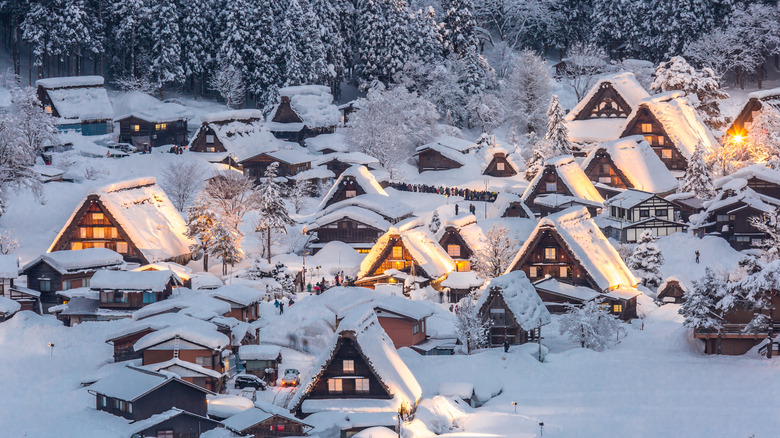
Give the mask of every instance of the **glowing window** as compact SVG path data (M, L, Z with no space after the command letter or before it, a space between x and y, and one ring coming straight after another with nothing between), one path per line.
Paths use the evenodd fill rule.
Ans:
M94 212L96 213L91 213L91 220L94 222L101 222L103 221L105 216L104 215L102 212Z
M72 242L71 245L71 249L74 250L79 250L83 249L83 245L82 242Z
M79 230L79 238L85 239L86 237L87 239L87 228L85 227L80 227Z
M650 123L642 123L641 125L641 129L643 133L651 133L653 129L652 128L652 124Z
M447 252L449 256L454 257L460 257L461 253L461 249L459 245L448 245L447 248Z
M561 277L565 278L569 276L568 273L568 267L563 266L559 268L559 277Z
M328 391L331 393L339 393L343 392L342 385L342 380L340 379L328 379Z
M662 149L661 154L661 158L664 159L672 159L672 150L670 149Z
M617 304L613 305L613 313L622 313L623 307L621 304Z
M343 360L342 363L342 371L346 373L354 373L355 369L354 368L354 360Z
M364 393L369 392L369 380L364 378L360 379L356 379L355 382L355 388L356 392L360 393Z
M345 193L346 198L352 198L356 196L356 190L346 190Z
M105 237L104 228L100 227L96 227L92 229L93 238L103 238Z
M538 270L539 268L535 266L531 266L529 269L529 275L531 278L535 278L538 277Z
M207 152L215 152L215 147L211 146L206 148Z
M140 130L140 125L136 125L131 125L131 130L134 132L139 132Z
M657 144L660 145L664 145L664 137L662 136L658 136L657 138L656 136Z
M503 162L499 162L498 164L497 162L497 170L499 171L503 171L505 170L505 166Z
M598 178L598 182L600 183L607 184L611 184L612 182L612 178L609 176L603 176Z
M155 130L158 131L162 131L167 129L167 123L157 123L159 124L155 124Z
M400 246L394 246L392 250L392 257L395 259L402 259L403 257L403 248Z
M654 136L650 135L648 136L644 136L644 140L647 142L651 145L653 145L653 142Z
M546 248L544 249L545 259L548 260L555 260L556 258L556 248Z

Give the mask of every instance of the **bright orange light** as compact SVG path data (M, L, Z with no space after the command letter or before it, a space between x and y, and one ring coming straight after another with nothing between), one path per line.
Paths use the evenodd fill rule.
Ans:
M732 141L737 144L741 144L745 139L746 138L742 135L740 134L736 134L732 136Z

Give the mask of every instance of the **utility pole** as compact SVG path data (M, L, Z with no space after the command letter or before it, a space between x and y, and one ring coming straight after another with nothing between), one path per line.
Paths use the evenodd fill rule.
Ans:
M484 197L483 201L484 205L484 217L486 220L487 216L487 200L488 192L487 194L488 189L489 179L485 178L484 182L485 184Z

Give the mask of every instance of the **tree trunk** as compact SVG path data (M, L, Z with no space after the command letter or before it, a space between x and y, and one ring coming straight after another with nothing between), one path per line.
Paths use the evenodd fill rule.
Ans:
M208 272L208 260L209 254L204 249L203 266L204 271Z
M270 265L271 262L271 231L270 226L267 230L267 260Z

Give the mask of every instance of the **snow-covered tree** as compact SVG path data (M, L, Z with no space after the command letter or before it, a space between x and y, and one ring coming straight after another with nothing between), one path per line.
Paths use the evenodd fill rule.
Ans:
M642 281L643 285L653 289L658 287L662 281L659 268L664 262L664 258L659 247L657 246L655 238L650 230L645 230L638 239L636 248L628 260L628 265L632 270Z
M445 54L454 54L459 57L466 55L471 49L478 49L479 42L477 38L477 27L473 15L473 11L474 7L471 0L443 0L441 4L444 14L441 24L441 37L444 42Z
M125 59L119 62L118 72L120 77L135 78L139 76L138 68L140 63L144 39L143 34L144 27L149 19L150 10L145 0L112 1L112 7L109 12L113 22L115 23L112 27L112 35L114 43L113 51L124 55Z
M2 230L0 233L0 254L8 254L15 253L19 246L18 240L10 230Z
M573 342L579 343L582 348L587 348L597 351L603 351L615 344L620 333L625 331L620 321L616 316L609 313L608 307L592 300L585 303L580 307L571 306L567 312L560 317L559 322L560 334L565 336Z
M289 192L288 196L294 207L296 214L301 212L301 210L305 204L306 199L308 199L313 195L315 188L311 181L303 179L295 180L295 181Z
M457 304L457 308L455 327L458 338L466 348L466 353L470 354L477 349L487 345L488 337L490 329L490 321L483 319L473 301L470 297L466 297Z
M565 116L557 95L553 95L550 101L547 113L547 129L546 138L552 148L552 152L553 156L568 155L572 154L572 145L568 138L568 130L565 124Z
M738 298L737 303L740 307L753 312L753 317L743 330L744 333L768 333L772 320L771 314L774 310L773 299L780 289L780 260L776 259L764 265L758 272L748 275L737 282L728 284Z
M211 78L209 85L214 90L224 99L227 107L232 108L236 106L240 107L244 99L246 90L244 84L245 82L240 69L231 64L223 61L216 72Z
M213 231L218 221L217 215L212 208L210 198L202 194L197 197L195 201L187 210L187 230L186 235L191 238L195 239L197 243L190 248L193 251L201 251L203 254L203 267L204 271L208 271L208 259L214 239Z
M390 173L391 180L395 177L398 165L409 158L414 152L414 148L431 140L437 133L438 113L432 104L404 87L397 86L387 90L371 90L366 97L358 100L355 105L358 109L351 115L347 126L346 141L351 148L373 157Z
M188 78L194 95L196 95L195 82L197 77L201 77L202 90L205 86L205 74L209 67L213 66L216 36L213 32L215 28L214 23L216 16L210 12L217 6L216 0L179 0L179 5L188 12L181 16L180 28L182 35L180 42L184 75Z
M246 213L254 209L256 204L255 196L252 190L253 186L252 180L248 177L238 172L231 170L217 172L213 177L207 180L203 193L209 199L212 206L220 219L220 223L228 223L233 229L238 230L238 227Z
M467 107L470 118L470 123L480 127L483 133L489 133L504 121L504 106L498 96L491 92L484 91L474 95L469 99Z
M706 163L703 153L703 148L701 144L697 144L695 151L688 163L683 180L681 181L680 188L680 192L694 193L696 197L706 200L711 199L714 194L714 187L712 175Z
M749 218L748 222L752 227L764 233L768 236L762 241L760 248L762 249L761 258L763 262L771 262L780 258L780 209L776 209L761 216L756 216Z
M184 70L181 64L181 46L175 42L180 38L179 21L179 10L174 2L164 1L152 2L151 14L152 18L149 23L150 33L149 33L152 43L149 55L150 61L149 69L158 86L160 99L162 99L164 86L172 82L184 80Z
M274 161L267 167L261 184L256 191L257 195L257 210L259 215L255 230L259 233L266 233L266 239L267 259L270 264L271 254L271 234L273 230L277 230L286 233L286 227L296 223L290 218L289 213L282 197L284 190L283 186L276 180L279 163Z
M160 184L176 208L182 213L187 206L200 190L203 184L201 166L195 161L177 161L170 164L164 168L161 177Z
M514 239L510 237L510 231L503 225L498 223L492 225L481 240L481 245L474 253L470 261L473 270L483 277L494 278L503 274L509 266L518 250L517 246L518 242Z
M703 118L705 123L709 126L716 129L723 127L727 122L720 112L719 101L729 97L720 87L719 80L711 69L707 67L697 72L682 56L674 56L669 61L659 64L655 71L656 76L650 87L652 91L663 92L677 90L685 92L690 102Z
M509 112L508 116L514 119L513 128L520 136L532 131L542 134L547 121L545 115L552 93L549 69L544 60L532 51L527 50L519 53L517 65L512 69L504 85L504 95L507 100L507 105Z
M566 60L564 76L567 82L575 92L577 100L581 100L592 86L596 76L603 73L607 67L607 57L605 51L600 47L593 43L587 43L577 42L569 49L569 56Z
M746 134L743 138L739 138L744 144L740 145L738 140L736 147L742 146L747 154L744 158L749 162L744 164L757 163L766 164L776 169L780 167L780 114L776 108L767 108L766 105L761 110L754 114L752 122Z
M244 253L241 247L242 237L238 231L228 224L217 223L211 231L212 237L212 241L209 250L211 255L220 258L223 266L222 275L228 275L228 265L234 266L238 262L242 261L244 257Z
M723 314L734 306L727 289L726 280L708 266L702 278L693 282L692 288L684 293L685 301L678 312L685 317L683 324L687 327L702 331L716 332L718 336L718 353L720 353L720 336L723 330Z
M434 233L438 232L441 227L441 221L437 210L434 210L430 223L429 222L428 227L432 233Z

